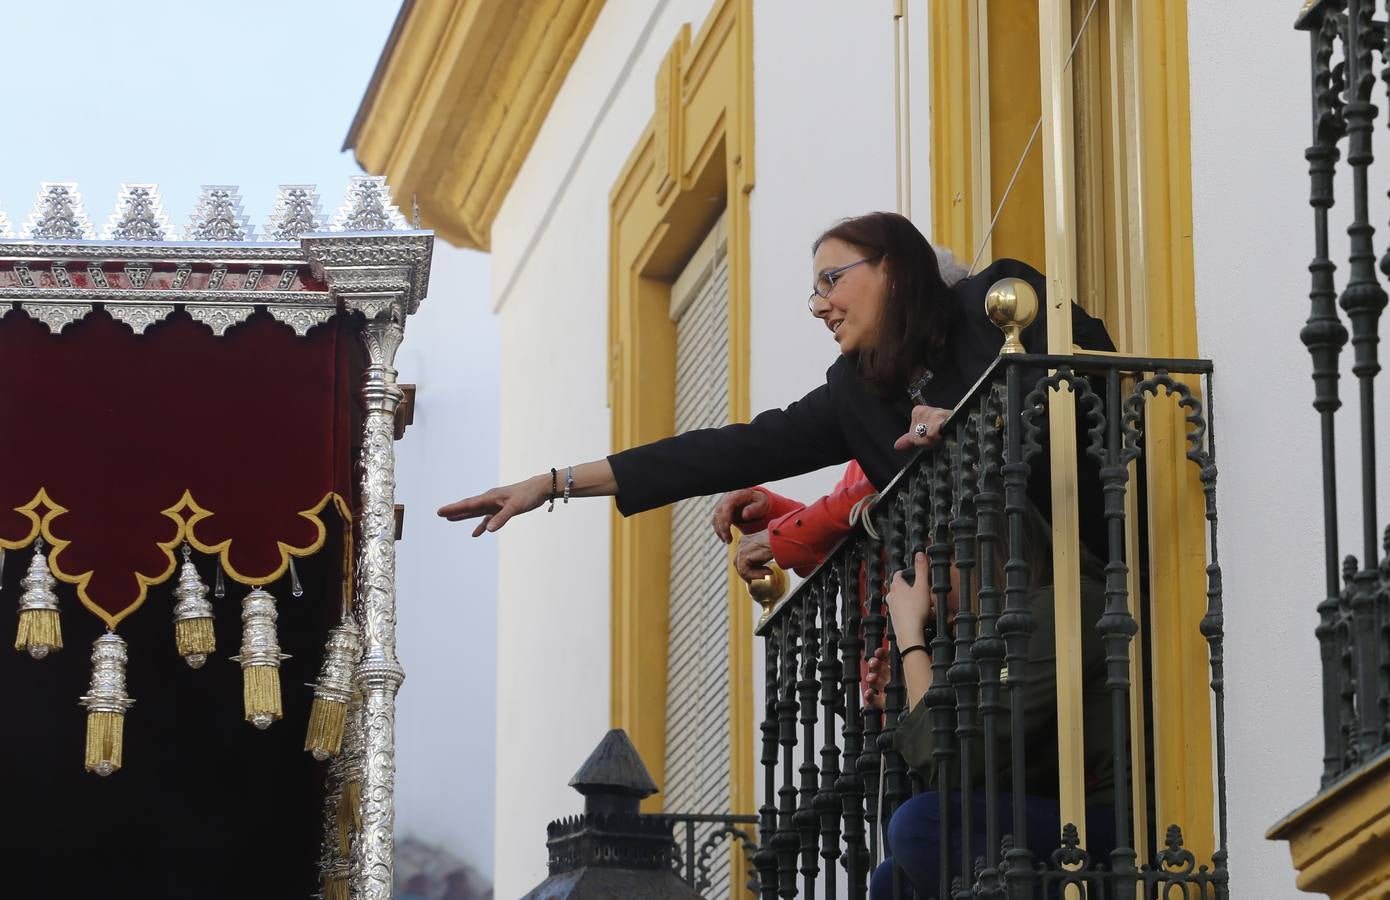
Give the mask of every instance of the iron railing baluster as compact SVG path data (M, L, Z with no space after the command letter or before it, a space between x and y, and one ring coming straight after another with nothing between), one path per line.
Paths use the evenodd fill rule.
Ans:
M1347 132L1342 112L1341 85L1331 59L1343 25L1337 10L1328 8L1319 21L1302 23L1310 31L1312 64L1313 142L1305 152L1311 181L1309 202L1314 211L1315 255L1308 268L1311 274L1310 315L1300 335L1313 360L1314 407L1319 413L1321 427L1325 594L1318 606L1320 621L1317 631L1322 660L1324 727L1324 760L1322 784L1325 788L1340 774L1345 753L1341 707L1341 648L1337 641L1340 597L1335 436L1335 413L1342 407L1338 391L1340 354L1349 337L1336 308L1335 263L1330 259L1328 211L1335 201L1335 173L1340 154L1338 144Z
M843 717L844 707L840 681L841 669L838 653L841 640L838 597L839 583L837 566L829 566L822 570L824 581L820 592L822 633L821 640L822 652L819 664L821 715L823 725L820 776L820 788L814 799L814 808L819 818L821 841L821 856L824 861L825 882L824 897L837 898L837 868L842 855L840 847L840 802L836 794L836 785L840 778L839 757L836 735L837 719Z
M1002 451L1002 408L998 391L991 391L982 396L980 403L980 459L976 506L980 588L978 592L979 626L973 652L980 671L980 711L985 808L985 832L984 860L977 881L980 895L989 899L998 895L1001 839L998 743L999 738L998 719L1003 710L1001 699L1001 671L1005 656L1005 646L997 629L1003 589L997 564L999 532L1003 501L999 480Z
M759 848L753 859L759 875L762 900L774 900L777 896L778 860L771 844L777 823L776 788L776 769L779 747L778 742L779 730L777 712L781 642L779 629L773 627L765 633L765 693L764 718L761 727L762 738L763 798L759 820Z
M798 793L795 782L795 750L797 739L796 729L798 708L797 694L800 624L799 598L792 597L781 621L783 649L779 679L779 697L777 707L781 756L782 783L778 791L778 826L772 841L778 857L778 892L781 897L794 898L797 894L796 878L799 843L794 820L797 808Z
M1006 375L1005 455L1002 470L1005 494L1005 512L1008 522L1008 558L1005 564L1005 609L996 626L1005 641L1011 741L1011 846L1003 856L1006 867L1005 880L1010 900L1032 900L1037 878L1033 854L1030 850L1027 813L1026 757L1024 691L1029 643L1036 626L1027 598L1029 577L1029 564L1024 554L1024 522L1031 457L1025 455L1022 414L1024 398L1019 367L1011 367Z
M942 835L949 835L956 826L952 817L951 787L958 751L956 739L954 694L949 684L948 673L953 661L953 652L948 601L951 590L951 559L950 526L954 482L948 453L939 451L931 468L931 542L927 548L936 621L936 633L932 642L932 680L926 699L934 742L933 759L938 799L938 819ZM954 862L949 840L938 840L939 883L936 887L938 900L949 900Z
M1353 629L1357 643L1356 673L1359 691L1369 702L1358 703L1359 730L1357 740L1363 758L1372 754L1379 745L1383 723L1381 707L1371 697L1379 679L1377 593L1378 581L1375 563L1379 548L1376 500L1374 383L1380 368L1377 351L1379 318L1388 300L1375 272L1374 229L1369 220L1369 167L1373 160L1373 127L1376 110L1371 96L1375 81L1372 56L1383 46L1383 34L1373 26L1374 0L1348 0L1346 34L1346 90L1345 113L1348 144L1347 161L1353 175L1353 219L1347 230L1349 237L1348 280L1339 302L1351 321L1351 340L1354 356L1352 371L1358 381L1360 400L1361 495L1363 543L1362 568L1356 575L1352 599Z
M880 844L881 830L879 826L884 757L879 744L883 715L881 710L866 704L861 709L863 724L864 750L857 763L866 788L866 824L869 831L869 854L874 866L883 858L883 849ZM864 550L866 586L866 606L863 620L864 642L863 659L866 664L883 643L887 621L884 608L883 578L885 567L883 557L884 547L881 540L865 537ZM884 527L885 510L880 506L867 512L880 528Z
M860 665L865 645L862 632L863 605L862 580L862 558L858 541L852 540L842 546L839 570L842 618L840 651L843 692L843 757L842 774L836 786L841 797L847 860L847 877L851 898L862 898L866 894L870 866L865 834L864 798L866 783L858 768L864 745L860 690Z
M977 619L975 593L976 541L975 499L978 481L978 409L973 409L957 424L954 445L948 445L953 464L953 478L956 488L951 526L958 607L954 617L955 653L947 677L954 692L956 705L956 731L959 743L960 876L953 886L953 896L959 900L970 900L975 866L974 818L975 752L979 745L979 695L980 671L974 655L975 627Z
M815 760L816 727L818 719L818 698L820 685L817 679L820 656L820 639L818 618L820 606L819 595L826 589L824 573L820 573L811 583L808 590L802 592L800 603L802 655L800 679L797 683L802 731L802 760L799 771L800 777L799 800L794 822L800 837L801 867L804 888L801 897L811 900L816 896L815 883L819 874L818 847L819 818L813 806L819 779L819 768Z

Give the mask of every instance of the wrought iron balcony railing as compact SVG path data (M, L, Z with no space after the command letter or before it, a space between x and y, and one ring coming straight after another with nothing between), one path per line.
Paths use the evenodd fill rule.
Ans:
M912 897L908 854L932 852L936 883L916 885L918 897L1024 899L1067 896L1225 898L1227 891L1221 576L1216 554L1216 475L1210 362L1095 355L1050 356L1004 354L947 423L942 447L922 454L898 476L838 549L758 626L765 644L766 694L761 747L764 800L759 817L760 847L755 856L762 898L865 897L872 879L891 878L893 896ZM1185 423L1186 451L1206 499L1206 612L1197 626L1207 645L1215 739L1216 832L1212 857L1202 862L1183 846L1182 826L1205 832L1211 822L1170 823L1161 842L1134 837L1156 833L1130 798L1153 790L1146 770L1142 731L1132 728L1152 685L1133 645L1143 632L1133 610L1140 608L1142 543L1131 541L1145 493L1145 454L1154 416L1175 420L1175 402ZM1109 738L1098 764L1088 752L1085 769L1108 770L1112 791L1085 821L1075 821L1079 779L1036 784L1037 759L1057 758L1057 768L1080 773L1084 765L1056 749L1056 725L1038 721L1039 635L1072 621L1081 610L1079 646L1098 641L1098 665L1081 672L1080 693L1093 695L1085 715ZM1075 399L1081 532L1094 547L1057 555L1078 569L1051 578L1054 527L1046 521L1049 457L1067 452L1049 436L1049 409L1065 391ZM894 571L910 570L917 550L928 555L935 622L910 642L929 642L932 679L924 698L909 698L885 597ZM886 854L883 826L917 794L934 817L935 845L894 846L892 871L874 874ZM894 740L919 699L931 738L928 763L911 772ZM886 643L893 672L881 708L861 702L862 666ZM1077 711L1076 664L1057 653L1060 703ZM1035 827L1039 798L1063 827L1041 834ZM1089 478L1099 499L1092 511L1084 498Z
M749 826L758 824L757 816L668 813L664 815L671 823L675 838L672 868L692 890L702 894L710 889L714 879L711 866L727 865L727 856L718 852L720 848L736 842L748 869L748 888L757 891L757 876L751 858L758 848ZM712 826L702 836L700 826Z
M1386 57L1386 22L1375 18L1376 6L1371 0L1322 0L1306 3L1297 23L1311 38L1313 143L1306 151L1311 182L1310 203L1314 210L1315 255L1311 265L1310 314L1301 336L1313 359L1314 405L1320 416L1323 466L1325 595L1318 607L1323 680L1324 742L1323 789L1390 750L1390 576L1390 529L1382 536L1378 527L1376 473L1375 382L1380 371L1378 325L1388 298L1378 276L1369 207L1374 119L1378 112L1371 98L1377 79L1374 56ZM1350 336L1338 309L1339 301L1348 321L1359 400L1361 559L1349 555L1339 561L1338 487L1335 416L1342 403L1339 391L1341 353ZM1329 239L1329 210L1334 205L1337 168L1345 141L1352 183L1346 282L1339 297ZM1390 272L1390 254L1380 260L1380 271Z

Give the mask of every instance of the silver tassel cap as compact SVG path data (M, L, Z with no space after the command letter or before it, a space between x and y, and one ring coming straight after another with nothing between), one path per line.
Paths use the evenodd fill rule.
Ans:
M49 568L43 538L37 538L35 549L25 576L21 580L23 591L19 601L19 610L22 620L26 612L50 611L55 617L59 609L57 596L54 590L57 583ZM25 641L24 646L33 659L44 659L55 647L61 647L61 643Z
M208 598L209 588L202 580L192 561L190 548L186 543L182 549L183 560L174 594L176 601L173 610L173 619L179 635L179 651L189 666L194 669L202 668L211 652L211 626L213 618L213 607ZM195 635L190 632L200 632Z

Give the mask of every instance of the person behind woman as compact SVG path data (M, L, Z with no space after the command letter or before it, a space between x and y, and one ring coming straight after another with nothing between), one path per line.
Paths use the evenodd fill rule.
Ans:
M941 833L939 782L934 755L936 744L925 696L933 680L931 649L922 638L927 626L936 622L928 556L917 552L912 579L897 571L887 596L888 611L898 643L909 711L897 722L892 744L909 768L929 789L910 798L894 812L887 826L887 853L891 856L872 875L870 900L891 899L894 861L908 876L919 897L938 894ZM1056 638L1050 526L1032 504L1026 505L1021 555L1030 568L1026 604L1033 617L1034 630L1029 637L1021 701L1025 724L1026 767L1028 844L1039 859L1059 845L1060 832ZM1081 657L1084 760L1087 803L1087 847L1092 859L1103 863L1114 843L1113 814L1114 790L1113 746L1104 646L1094 627L1105 606L1104 573L1100 561L1083 547L1080 556ZM1012 833L1011 698L1007 688L1000 693L1005 710L996 718L995 776L999 789L997 812L1001 835ZM985 856L985 796L981 787L983 754L977 745L974 755L976 788L972 793L971 856ZM882 692L889 680L888 653L880 648L869 662L865 703L882 708ZM947 800L953 824L949 836L951 863L959 875L961 851L961 794L957 788ZM953 566L947 604L947 617L954 617L962 601ZM996 584L1004 585L1004 553L1000 552L995 573ZM978 597L978 583L970 594Z
M619 511L626 516L690 497L710 495L796 475L855 459L876 489L883 489L917 449L938 444L940 425L997 356L1003 336L986 317L983 300L990 286L1003 277L1023 277L1045 298L1045 279L1019 260L1001 260L950 288L943 282L932 247L909 220L897 214L878 212L842 221L824 233L813 245L813 290L808 300L811 312L826 324L842 353L827 372L826 382L786 408L765 411L748 423L692 431L575 466L562 467L443 506L438 514L452 521L480 518L473 536L502 528L510 518L561 498L615 495ZM1084 348L1114 349L1100 322L1071 305L1073 339ZM1046 349L1046 302L1035 322L1022 333L1025 346L1034 352Z

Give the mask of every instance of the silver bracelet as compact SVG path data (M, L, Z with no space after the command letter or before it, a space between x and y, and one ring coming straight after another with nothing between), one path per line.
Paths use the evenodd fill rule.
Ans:
M574 481L573 476L573 465L567 466L567 477L563 493L563 503L567 504L570 498Z

